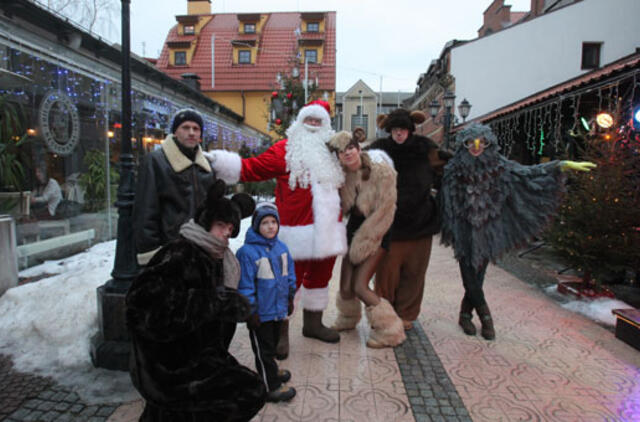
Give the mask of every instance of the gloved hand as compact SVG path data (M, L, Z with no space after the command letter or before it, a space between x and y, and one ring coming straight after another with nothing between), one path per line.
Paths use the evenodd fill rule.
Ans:
M292 295L288 300L288 316L292 315L292 314L294 310L294 298Z
M588 172L592 169L598 166L594 163L586 161L578 162L565 160L560 162L561 170L564 171L571 170Z
M261 322L260 321L259 315L256 313L252 313L249 317L246 322L247 323L247 327L251 330L257 330L260 326Z

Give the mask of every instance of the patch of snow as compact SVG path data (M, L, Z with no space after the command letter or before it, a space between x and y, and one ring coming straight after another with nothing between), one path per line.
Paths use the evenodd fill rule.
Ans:
M0 299L0 353L11 356L16 370L51 377L60 384L71 388L88 404L131 401L139 397L130 381L128 373L94 368L90 358L90 339L98 330L96 289L110 279L114 261L116 240L95 245L86 251L64 259L47 262L21 271L20 277L33 277L47 273L53 275L42 280L9 289ZM251 223L251 218L242 219L239 236L230 240L230 247L234 252L244 243L245 233Z
M608 298L586 299L574 299L576 300L567 299L568 297L557 292L557 285L551 285L545 289L545 292L554 299L560 299L562 307L573 312L581 314L594 321L613 327L616 323L616 317L610 312L614 309L627 308L633 308L625 302L615 299Z

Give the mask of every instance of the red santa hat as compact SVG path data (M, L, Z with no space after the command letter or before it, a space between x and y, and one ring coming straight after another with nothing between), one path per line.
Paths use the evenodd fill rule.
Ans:
M298 114L295 122L302 124L304 120L308 117L312 117L320 119L323 121L323 126L330 127L331 123L330 116L330 105L328 102L321 100L314 100L309 103L302 108Z

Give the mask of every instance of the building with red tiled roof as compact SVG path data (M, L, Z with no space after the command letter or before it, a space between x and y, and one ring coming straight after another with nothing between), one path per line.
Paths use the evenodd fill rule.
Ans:
M297 72L302 80L313 81L317 89L309 95L310 99L321 97L326 98L334 107L335 101L336 71L336 12L294 12L223 14L211 14L210 0L188 0L188 14L176 16L177 24L170 30L156 67L176 79L187 79L205 94L244 117L245 123L267 133L271 128L269 108L271 92L277 89L278 75L288 75ZM308 74L305 76L305 58L307 58Z

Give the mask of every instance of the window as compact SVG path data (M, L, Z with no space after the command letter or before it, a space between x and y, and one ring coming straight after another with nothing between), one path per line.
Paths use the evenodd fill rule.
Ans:
M255 34L256 32L256 25L253 23L245 23L244 26L244 33L247 34Z
M317 63L317 50L305 50L305 61L307 61L309 63Z
M307 25L307 32L319 32L319 23L317 22L308 22Z
M193 25L185 25L184 28L184 35L194 35L195 33L195 26Z
M365 134L368 138L368 115L365 115L355 114L351 116L351 131L355 130L356 127L360 127L364 129L365 133Z
M602 43L598 42L586 42L582 44L582 60L581 69L596 69L600 67L600 55L601 47Z
M182 65L186 65L186 52L184 51L178 51L174 53L174 65L178 66Z
M251 62L251 51L249 50L239 50L238 53L238 63L243 64L250 64Z

